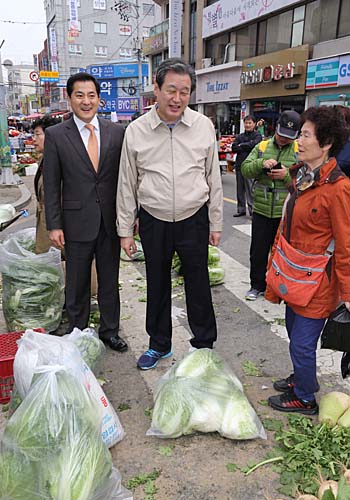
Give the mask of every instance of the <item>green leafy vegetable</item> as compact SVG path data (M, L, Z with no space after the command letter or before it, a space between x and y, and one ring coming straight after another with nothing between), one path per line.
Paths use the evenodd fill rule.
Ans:
M254 362L247 360L242 363L242 368L245 374L249 376L253 376L258 377L262 376L261 370L260 369Z
M225 275L223 268L222 268L216 264L213 265L208 267L209 276L210 286L214 286L219 285L224 283Z
M64 301L64 286L62 270L56 267L24 259L8 265L2 274L3 284L3 311L9 331L13 331L37 328L43 328L48 332L53 331L59 326L62 314L62 309Z
M9 450L1 449L0 456L0 498L6 500L32 500L45 499L47 496L40 496L39 489L38 475L34 465L22 455Z

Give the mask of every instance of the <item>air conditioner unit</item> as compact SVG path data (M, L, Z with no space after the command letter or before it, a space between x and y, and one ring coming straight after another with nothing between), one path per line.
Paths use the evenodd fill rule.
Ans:
M208 67L212 66L212 58L205 58L203 59L202 60L202 68L210 68Z

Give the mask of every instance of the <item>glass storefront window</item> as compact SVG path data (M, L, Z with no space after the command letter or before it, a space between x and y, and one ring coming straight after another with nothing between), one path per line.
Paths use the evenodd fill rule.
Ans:
M265 132L266 136L269 137L273 135L275 131L276 125L280 115L280 113L286 110L294 110L301 114L304 110L305 104L305 96L294 96L291 98L285 98L275 99L263 98L259 100L254 100L250 101L251 114L253 114L257 120L264 118L266 131Z
M240 115L241 111L240 102L226 102L222 103L204 104L204 114L210 118L214 124L215 128L217 132L217 138L221 135L230 135L235 133L239 133L240 129Z
M250 57L254 57L256 52L257 36L257 24L254 24L241 29L236 32L236 60L242 60Z

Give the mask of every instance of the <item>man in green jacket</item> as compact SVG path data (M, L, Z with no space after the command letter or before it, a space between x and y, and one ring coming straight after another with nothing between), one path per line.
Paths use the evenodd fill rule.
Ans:
M244 297L248 300L256 300L258 296L263 295L266 287L265 276L269 252L273 244L282 214L283 203L288 193L287 187L291 180L289 172L289 168L297 161L297 145L295 141L298 134L300 123L300 115L294 111L284 111L281 115L276 128L276 132L273 137L258 144L243 163L241 169L243 176L249 179L255 179L253 205L252 232L250 252L250 277L251 287Z

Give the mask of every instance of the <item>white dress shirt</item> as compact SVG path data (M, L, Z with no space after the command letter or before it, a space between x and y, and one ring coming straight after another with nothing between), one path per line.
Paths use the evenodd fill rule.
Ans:
M90 131L85 127L86 123L80 119L74 114L73 117L75 123L78 129L86 149L87 151L89 137L90 135ZM95 132L97 138L98 146L98 152L100 158L100 142L101 144L100 135L100 131L99 122L96 114L93 119L92 119L90 123L94 126Z

